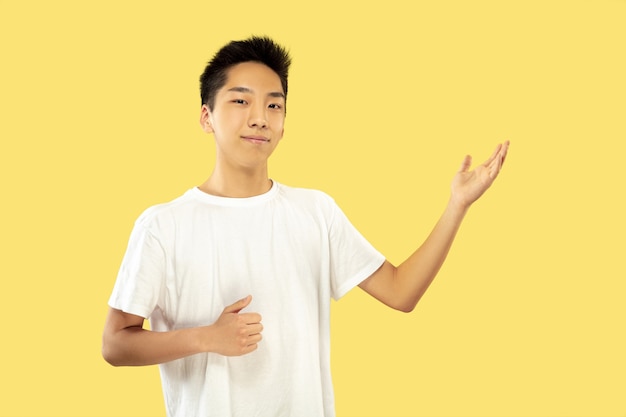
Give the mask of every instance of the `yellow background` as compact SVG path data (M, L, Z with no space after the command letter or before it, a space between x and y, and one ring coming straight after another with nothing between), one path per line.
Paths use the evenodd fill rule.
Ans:
M271 162L271 175L282 183L321 189L332 194L362 233L393 262L400 262L425 238L446 204L449 182L467 152L482 162L500 140L511 139L511 152L499 180L470 213L440 275L412 315L391 311L356 289L333 307L333 367L338 416L626 416L626 269L624 265L626 112L626 1L358 1L272 2L34 1L0 0L0 151L2 257L0 370L1 416L164 416L157 368L112 368L100 358L100 338L108 298L135 218L149 205L172 199L205 179L213 162L212 138L203 134L198 124L200 106L197 80L207 60L224 42L265 33L289 47L293 54L286 136Z

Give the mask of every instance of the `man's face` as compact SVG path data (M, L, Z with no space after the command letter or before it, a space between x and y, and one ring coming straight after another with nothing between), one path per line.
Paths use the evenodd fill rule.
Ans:
M214 133L217 146L217 156L220 162L226 162L241 168L252 168L265 163L283 136L285 113L285 98L280 79L276 73L265 65L255 62L245 62L232 67L228 72L226 84L216 93L214 109L210 111L206 105L202 106L200 123L207 133Z

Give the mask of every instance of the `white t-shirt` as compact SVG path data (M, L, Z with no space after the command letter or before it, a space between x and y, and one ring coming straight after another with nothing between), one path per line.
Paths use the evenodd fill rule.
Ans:
M242 416L335 416L334 399L330 370L330 298L338 299L378 269L386 259L364 239L330 197L319 191L288 187L274 181L271 189L265 194L248 198L229 198L213 196L194 188L175 200L147 209L136 222L109 304L113 308L150 319L152 331L163 331L207 325L215 322L225 307L250 294L254 300L242 312L256 312L262 315L263 339L254 352L243 356L227 357L213 353L198 354L159 365L168 417Z

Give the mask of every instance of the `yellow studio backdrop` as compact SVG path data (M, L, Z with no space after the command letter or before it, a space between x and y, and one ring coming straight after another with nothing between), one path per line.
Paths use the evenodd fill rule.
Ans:
M395 264L405 259L425 238L445 206L450 181L466 152L482 163L499 141L512 140L511 151L500 178L468 215L445 266L414 312L408 315L391 311L357 289L333 305L332 360L338 416L626 416L626 303L624 157L626 138L626 1L481 1L289 2L22 1L0 0L0 116L2 203L2 265L0 369L2 416L165 416L157 368L112 368L100 357L100 339L110 293L135 219L148 206L172 199L207 178L213 162L213 140L199 129L198 77L210 56L226 42L256 34L268 34L291 49L293 59L285 139L271 160L271 176L286 184L322 189L332 195L363 234Z

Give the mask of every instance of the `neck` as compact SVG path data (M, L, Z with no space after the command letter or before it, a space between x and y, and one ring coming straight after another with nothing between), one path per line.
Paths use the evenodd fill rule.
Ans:
M217 166L212 174L203 184L199 186L200 190L209 194L224 197L239 198L243 198L255 196L263 194L270 190L272 183L268 176L267 167L255 170L237 170L226 172Z

